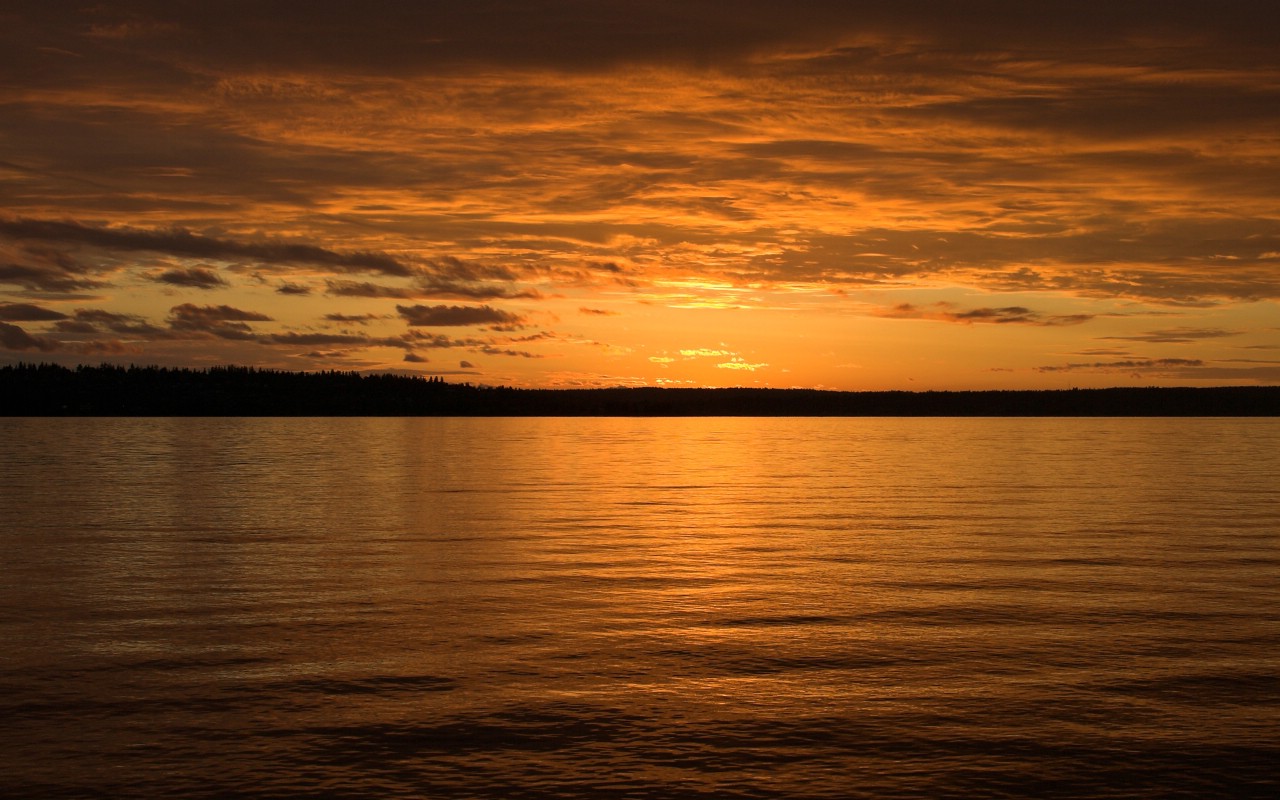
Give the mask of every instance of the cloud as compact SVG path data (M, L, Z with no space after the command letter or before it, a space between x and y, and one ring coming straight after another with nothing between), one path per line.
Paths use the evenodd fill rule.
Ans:
M921 319L966 324L982 323L1001 324L1019 324L1055 327L1081 324L1093 319L1093 315L1083 314L1061 315L1043 315L1028 308L1019 306L993 308L985 307L957 311L952 303L940 302L923 308L906 302L892 307L876 309L874 315L882 317L900 319Z
M326 293L336 296L377 298L416 299L423 296L422 290L410 287L394 287L364 282L331 279L326 281Z
M1170 368L1202 367L1205 361L1198 359L1162 358L1160 359L1135 359L1105 362L1080 363L1052 366L1043 366L1035 368L1039 372L1101 371L1112 372L1116 371L1133 372L1152 370L1164 370Z
M481 300L488 299L511 299L515 298L538 299L542 295L534 289L519 289L489 284L471 284L443 281L429 277L420 277L413 286L403 287L389 286L367 282L337 279L326 279L327 293L336 296L405 299L419 299L432 297Z
M423 270L428 279L446 282L459 281L471 283L490 280L507 281L516 281L520 277L516 272L506 267L477 261L465 260L450 256L445 256L428 260L424 263Z
M193 267L191 268L175 268L164 271L152 277L155 281L183 287L202 289L213 289L226 287L228 283L222 277L212 270L205 268Z
M537 299L542 297L541 293L531 288L516 288L513 284L521 279L521 273L509 267L476 260L466 260L451 256L442 256L424 260L420 273L413 281L420 292L417 297L433 297L476 300L521 298L528 299Z
M1037 372L1078 372L1127 373L1135 377L1150 375L1189 380L1224 381L1252 381L1265 384L1280 382L1280 365L1276 362L1241 359L1225 361L1231 366L1208 363L1201 359L1163 358L1159 359L1135 359L1038 367Z
M67 315L57 311L30 304L20 303L6 303L0 305L0 320L13 321L49 321L66 319Z
M542 354L538 354L527 351L516 350L507 348L503 348L493 345L485 345L477 349L481 352L487 355L497 355L522 358L531 359L539 359L546 357Z
M82 308L75 311L76 320L105 325L110 330L121 332L138 332L149 333L160 330L146 322L142 316L99 309L86 309Z
M64 254L40 248L28 248L22 255L28 259L26 263L0 263L0 283L16 284L32 290L63 294L75 293L103 288L105 282L97 278L94 271Z
M373 314L361 314L355 315L339 313L329 313L324 315L324 319L335 322L350 323L361 325L367 325L369 322L381 318L377 315Z
M1216 328L1200 328L1182 327L1180 328L1152 331L1134 335L1123 335L1096 337L1102 340L1112 340L1135 341L1147 343L1188 343L1210 339L1229 337L1240 335L1241 331L1233 331Z
M466 360L461 360L459 363L460 368L467 369L475 369L476 365Z
M153 338L171 338L171 332L148 323L144 318L138 315L114 312L100 309L82 309L75 310L75 320L68 323L58 323L59 327L70 331L74 329L80 331L96 330L97 326L102 326L117 334Z
M492 343L485 340L475 338L455 339L443 334L438 334L416 330L410 330L404 337L405 341L412 343L416 347L423 347L432 349L451 348L478 348Z
M901 372L900 357L874 329L895 326L878 317L1052 330L1056 355L1029 363L1142 361L1143 353L1084 354L1089 345L1149 344L1210 360L1234 342L1275 342L1262 301L1280 299L1277 128L1280 123L1280 29L1274 4L1060 3L1049 8L1012 0L858 2L740 0L729 15L712 0L589 3L549 0L504 5L498 27L490 3L452 0L415 4L330 2L245 17L206 5L134 0L127 3L27 3L0 24L0 60L12 91L0 120L0 303L63 312L64 318L10 320L54 341L108 337L156 342L147 355L198 364L235 355L278 367L319 336L378 334L331 343L346 348L552 349L579 375L663 371L647 354L733 365L753 362L714 344L729 337L746 352L775 353L779 336L836 342L826 370L856 358L868 375ZM235 282L233 303L289 322L171 312L164 288L213 289ZM575 335L526 345L495 332L541 318L574 316ZM898 303L912 289L955 292L962 304ZM1117 319L1174 309L1180 319L1161 331ZM992 358L957 338L954 374ZM507 367L520 381L545 384L557 375L532 362ZM75 299L125 315L115 319L66 310ZM476 326L461 338L422 334L436 326ZM616 364L581 364L589 341ZM608 312L647 302L624 326ZM390 323L360 317L400 303ZM683 355L672 344L699 341L713 346ZM955 333L941 325L916 330L922 336ZM376 366L388 353L369 353L360 366Z
M718 357L731 356L736 355L732 352L727 350L700 348L698 349L683 349L679 351L680 355L686 358L711 357Z
M77 335L85 335L98 333L99 329L94 324L79 320L63 320L55 323L55 329L62 333Z
M405 362L418 363L427 363L430 359L408 350L404 355L403 359Z
M542 294L533 288L517 289L511 287L491 284L468 284L427 279L421 279L417 282L420 287L418 297L435 297L439 298L483 300L488 299L540 299Z
M328 267L346 271L364 271L399 276L410 276L417 273L410 266L385 253L365 252L342 253L315 245L274 240L248 242L202 236L182 228L147 230L129 227L96 227L78 223L24 218L0 219L0 234L17 240L51 242L63 245L86 245L110 250L158 252L180 257L213 258L228 261L303 264Z
M409 349L414 345L404 337L378 337L353 334L305 333L286 331L259 335L253 338L263 344L279 344L295 346L315 346L338 345L353 347L389 347L401 349Z
M397 310L410 326L427 326L431 327L484 325L517 326L524 322L524 318L516 314L488 306L448 306L444 305L428 306L421 305L407 306L396 305Z
M172 307L170 313L174 319L198 322L218 322L235 321L239 322L256 321L272 321L271 317L261 313L241 310L227 305L210 306L199 306L190 303L186 303Z
M365 282L365 280L331 280L325 280L325 293L338 297L389 297L398 300L415 300L423 295L420 289L409 287L390 287L374 283Z
M261 313L246 311L225 305L211 306L199 306L188 303L172 307L170 311L169 326L173 331L211 334L220 338L236 340L250 340L256 338L246 322L272 321L271 317Z
M63 341L49 337L31 335L19 326L0 321L0 347L8 350L50 352L63 352L86 355L121 354L135 351L117 340L74 341Z
M225 71L290 75L306 69L326 68L341 72L410 75L434 74L467 68L587 70L646 64L703 66L782 56L796 61L811 53L827 59L849 51L855 56L881 42L947 54L975 50L1002 53L1034 47L1114 49L1158 36L1221 51L1228 62L1241 50L1269 64L1276 59L1266 48L1276 42L1269 29L1274 17L1259 3L1234 3L1229 5L1079 2L1045 7L1003 0L974 0L961 6L945 2L808 2L784 4L762 0L738 0L731 16L714 0L657 3L626 0L585 4L563 0L537 0L502 6L502 25L495 25L495 6L485 3L439 0L423 6L373 1L355 6L333 2L311 3L306 14L259 14L252 25L208 7L137 0L124 9L108 4L88 6L75 18L78 36L39 40L84 52L113 52L127 44L130 52L171 63L182 56L194 64ZM323 101L324 97L305 86L274 85L265 80L257 91L268 99L304 91ZM38 32L52 28L57 12L40 7L23 15Z
M29 350L50 351L60 349L59 343L46 337L32 336L19 326L0 322L0 345L9 350Z
M728 362L724 362L716 364L717 368L724 369L755 372L754 371L770 366L766 363L751 363L747 362L743 359L736 357Z

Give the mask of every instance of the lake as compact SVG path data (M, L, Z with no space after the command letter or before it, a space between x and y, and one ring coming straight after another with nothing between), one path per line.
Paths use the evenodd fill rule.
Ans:
M722 418L0 419L0 430L0 794L31 797L826 798L855 797L1268 797L1280 787L1280 419Z

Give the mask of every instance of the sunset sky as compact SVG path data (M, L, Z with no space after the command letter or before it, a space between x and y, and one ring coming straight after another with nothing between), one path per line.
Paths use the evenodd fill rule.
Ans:
M410 372L475 383L549 387L630 385L957 389L1280 383L1280 5L1272 2L737 2L673 1L190 2L16 1L0 7L0 364L33 361Z

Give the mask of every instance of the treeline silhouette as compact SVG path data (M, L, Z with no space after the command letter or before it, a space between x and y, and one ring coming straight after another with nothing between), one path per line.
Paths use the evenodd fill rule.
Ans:
M68 368L57 364L20 364L0 367L0 415L11 416L1280 416L1280 387L1148 388L982 391L897 391L847 392L801 389L700 389L678 388L533 389L481 386L413 376L333 371L292 372L236 366L199 369L103 365Z

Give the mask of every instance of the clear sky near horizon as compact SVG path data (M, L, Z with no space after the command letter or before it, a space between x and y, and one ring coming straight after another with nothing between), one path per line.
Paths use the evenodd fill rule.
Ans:
M1280 6L1272 2L786 2L678 0L351 2L53 2L0 6L0 362L133 363L199 367L230 363L294 370L407 371L481 383L533 386L661 385L945 389L1280 383Z

